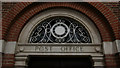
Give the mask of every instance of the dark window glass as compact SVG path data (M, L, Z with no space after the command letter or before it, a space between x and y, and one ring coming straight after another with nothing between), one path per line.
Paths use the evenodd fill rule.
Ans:
M29 41L27 42L32 43L89 43L93 42L91 40L91 38L86 28L81 24L80 23L82 22L79 22L71 18L65 17L52 17L50 18L49 18L41 22L34 28L29 38Z

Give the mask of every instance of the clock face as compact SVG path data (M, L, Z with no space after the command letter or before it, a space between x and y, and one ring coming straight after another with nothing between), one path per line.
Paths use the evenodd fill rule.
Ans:
M91 43L91 39L89 34L88 32L82 24L79 24L81 23L71 18L66 17L62 17L62 16L60 17L52 17L41 22L34 28L30 36L29 41L31 43Z

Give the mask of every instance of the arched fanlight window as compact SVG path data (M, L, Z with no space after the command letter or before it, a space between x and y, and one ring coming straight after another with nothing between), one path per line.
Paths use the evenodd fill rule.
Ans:
M34 28L29 38L28 42L31 43L92 43L91 38L86 28L79 22L71 18L67 17L60 16L58 17L52 17L45 20L41 22Z

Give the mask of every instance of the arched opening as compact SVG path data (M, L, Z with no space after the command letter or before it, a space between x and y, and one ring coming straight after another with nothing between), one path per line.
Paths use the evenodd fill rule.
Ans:
M41 55L45 55L49 56L52 55L56 55L60 56L65 55L71 56L72 55L77 56L90 55L92 58L94 62L94 67L103 68L104 66L104 57L106 62L106 64L105 65L110 67L112 66L113 68L115 64L112 64L113 61L116 62L116 60L112 59L113 60L109 59L110 55L113 59L114 55L113 55L116 49L113 49L113 47L115 47L119 45L117 41L113 42L115 38L117 39L120 37L118 36L119 32L118 29L116 29L118 22L117 18L114 15L110 10L101 3L72 3L64 2L66 3L61 3L57 2L59 3L20 3L16 4L14 8L3 18L3 25L6 27L3 27L3 38L6 42L8 44L5 44L5 55L3 56L10 56L10 54L13 59L10 59L15 62L15 64L12 62L8 62L10 60L6 60L6 59L9 59L5 57L5 63L6 61L11 64L12 66L9 67L15 66L15 68L25 68L27 65L25 61L28 57L26 56L33 55L31 56ZM68 17L73 19L81 23L85 28L88 32L90 36L92 43L65 43L54 43L56 44L50 43L28 43L29 40L31 35L32 31L34 31L35 27L43 21L48 19L52 17L57 17L59 16ZM65 28L61 27L57 27L56 30L60 30L59 28L62 28L62 33L59 33L59 31L53 32L52 30L54 37L56 32L59 36L65 34ZM73 10L71 10L67 8L71 8ZM7 65L7 63L3 64L6 65ZM15 58L15 60L14 61L14 56ZM93 24L94 22L95 24L95 25ZM96 24L97 28L95 26ZM61 9L62 6L62 11ZM68 32L67 35L69 34ZM16 52L15 50L16 47ZM24 26L25 24L25 28ZM100 30L100 34L99 32ZM100 35L101 33L101 37ZM101 38L102 36L102 40ZM16 45L17 43L17 47Z
M68 26L69 28L69 30L68 28L69 31L71 26L74 26L74 28L73 32L77 32L75 31L74 30L78 28L76 27L80 26L79 27L81 26L83 28L84 32L89 38L90 40L91 38L90 43L95 43L99 44L101 43L101 39L99 31L92 21L83 14L72 9L66 8L51 8L53 9L49 9L45 11L40 13L41 14L38 14L31 19L25 26L21 32L19 37L18 40L19 43L31 43L29 42L35 43L31 41L30 42L31 38L30 38L33 34L34 36L35 31L39 26L44 27L44 29L43 30L48 32L44 25L42 25L43 26L40 25L44 23L46 24L45 25L49 25L46 27L51 27L50 32L51 32L51 36L52 35L55 37L57 37L52 31L53 28L56 24L54 21L51 20L53 20L56 19L56 20L60 18L65 20L68 21L68 24L66 28L66 30ZM52 21L52 25L54 24L54 25L52 28L51 24L51 21ZM48 23L45 23L46 22L50 22L50 24ZM69 35L69 33L66 34ZM75 25L71 25L72 24L73 24ZM66 22L65 24L67 24ZM78 31L80 30L76 30ZM60 36L59 38L61 38ZM55 41L54 43L56 43ZM86 43L88 43L87 41Z
M80 22L68 17L58 16L54 16L56 17L52 17L48 19L41 22L34 28L29 38L28 42L31 43L92 43L91 37L90 36L87 30Z
M74 10L66 8L58 8L56 9L50 9L43 12L42 12L31 19L25 26L21 32L20 37L19 35L18 45L16 50L17 54L16 53L16 58L25 56L24 57L24 58L29 59L28 64L24 61L22 61L26 64L21 66L23 66L34 67L36 64L36 66L40 66L39 62L43 62L41 60L42 58L45 60L44 57L40 57L44 55L45 57L48 56L50 57L51 55L55 57L53 58L58 58L57 59L53 59L53 61L50 59L52 58L54 57L49 58L47 57L48 59L48 61L44 61L49 64L53 64L48 62L58 63L57 62L60 63L57 65L61 68L65 68L67 65L69 68L68 64L73 64L71 65L75 66L74 63L76 63L76 66L80 67L81 65L83 68L87 67L84 65L88 64L88 67L92 68L95 67L104 67L103 54L101 45L101 38L99 32L93 22L83 14ZM35 57L39 58L37 62ZM67 58L66 59L64 62L63 59ZM85 62L84 63L82 59L84 59ZM93 64L91 60L93 60L94 64ZM37 63L32 65L31 63ZM44 67L42 68L48 68L46 67L42 66ZM69 63L70 62L75 62L73 63ZM66 63L66 64L63 63L67 62ZM18 62L20 61L15 61ZM91 55L91 59L90 57ZM60 58L61 60L59 60ZM54 60L55 62L53 62ZM44 65L43 63L42 65ZM64 67L60 67L62 66ZM29 56L31 57L28 57ZM64 57L65 56L67 57ZM77 60L78 59L80 60ZM69 62L68 61L69 59Z

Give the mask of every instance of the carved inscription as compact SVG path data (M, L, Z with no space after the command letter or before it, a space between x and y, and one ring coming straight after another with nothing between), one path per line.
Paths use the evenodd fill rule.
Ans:
M36 46L35 49L35 51L39 51L44 52L52 51L52 47L48 46Z
M83 50L81 46L35 46L35 51L38 52L82 52Z
M25 53L92 53L101 52L101 45L99 44L72 44L74 45L70 44L19 44L18 48L19 50L18 51Z
M67 47L69 46L63 46L65 47L60 47L61 51L62 52L82 52L82 47L78 46L71 46Z

